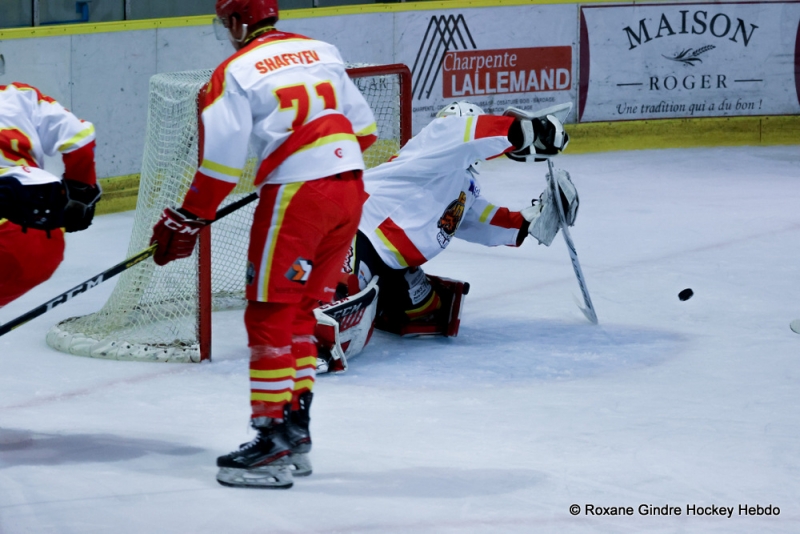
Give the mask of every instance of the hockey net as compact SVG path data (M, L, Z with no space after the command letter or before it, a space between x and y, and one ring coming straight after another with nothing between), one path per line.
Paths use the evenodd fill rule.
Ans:
M55 349L75 355L107 359L176 362L197 362L211 358L211 311L243 307L249 231L255 207L255 201L205 229L193 257L159 267L150 259L124 271L103 309L89 315L67 319L52 327L47 335L47 343ZM147 130L134 223L128 250L128 258L148 247L152 229L165 207L179 205L192 182L197 166L197 94L211 76L211 69L155 75L150 81ZM406 66L398 65L349 66L348 73L367 99L376 117L379 140L363 155L368 168L388 160L411 136L411 101L410 72ZM256 160L249 156L247 168L237 187L222 206L232 203L252 192Z

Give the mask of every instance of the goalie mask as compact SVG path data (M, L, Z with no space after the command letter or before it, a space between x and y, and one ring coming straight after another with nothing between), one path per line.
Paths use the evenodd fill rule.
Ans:
M477 116L484 114L483 108L466 101L457 101L446 106L437 113L436 118L439 118L451 116ZM478 168L482 160L476 160L468 169L474 174L479 174Z
M438 118L450 116L476 116L484 114L484 111L478 106L466 101L457 101L446 106L439 111L436 116Z

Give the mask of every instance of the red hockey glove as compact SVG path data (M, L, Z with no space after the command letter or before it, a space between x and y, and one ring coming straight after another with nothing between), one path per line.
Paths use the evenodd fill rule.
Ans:
M168 207L164 211L158 223L154 226L150 244L157 243L157 248L154 255L155 264L162 266L174 260L188 257L192 254L200 232L210 221L199 219L186 210Z

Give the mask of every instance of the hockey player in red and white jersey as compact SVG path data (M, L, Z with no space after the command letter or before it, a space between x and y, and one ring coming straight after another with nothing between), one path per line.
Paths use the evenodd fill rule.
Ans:
M361 176L364 166L362 154L376 139L377 124L366 100L347 75L338 50L332 44L277 30L278 0L217 0L218 27L222 25L237 51L215 70L201 98L200 165L181 208L167 208L154 229L152 242L159 243L154 258L159 265L192 254L199 230L214 218L217 207L236 185L245 167L249 143L259 159L255 181L260 197L252 225L248 255L245 322L250 346L251 423L259 435L236 451L218 458L218 482L227 486L290 487L294 476L311 474L306 454L310 448L309 417L317 354L313 336L316 323L314 308L332 299L344 258L359 224L364 195Z
M520 246L529 234L548 247L559 230L559 218L548 187L530 206L517 211L495 205L482 197L477 170L480 161L503 155L522 162L554 156L565 148L569 140L562 123L571 108L570 104L558 106L533 114L510 108L507 116L488 116L476 105L461 100L441 109L436 118L407 143L395 158L364 173L365 189L369 196L364 206L357 236L344 268L349 277L348 292L363 291L374 277L378 276L377 328L404 335L436 335L455 336L458 332L461 298L469 289L468 284L424 274L421 266L444 250L454 237L489 246ZM555 174L561 192L568 225L574 224L579 198L567 172L558 169ZM322 349L319 369L337 370L338 361L323 361L326 355ZM340 347L333 347L333 354L348 351ZM364 327L352 322L344 327Z
M94 161L95 131L91 123L80 120L56 101L29 85L17 82L0 86L0 308L49 278L64 258L64 231L73 232L88 229L94 214L94 207L101 194L97 181ZM43 169L45 155L54 156L61 153L65 169L63 179Z

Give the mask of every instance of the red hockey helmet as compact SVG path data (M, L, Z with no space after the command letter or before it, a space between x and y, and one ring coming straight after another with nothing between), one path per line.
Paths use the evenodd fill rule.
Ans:
M278 21L278 4L277 0L217 0L215 8L217 16L225 22L234 14L238 14L241 19L241 22L251 27L260 22L271 17Z

